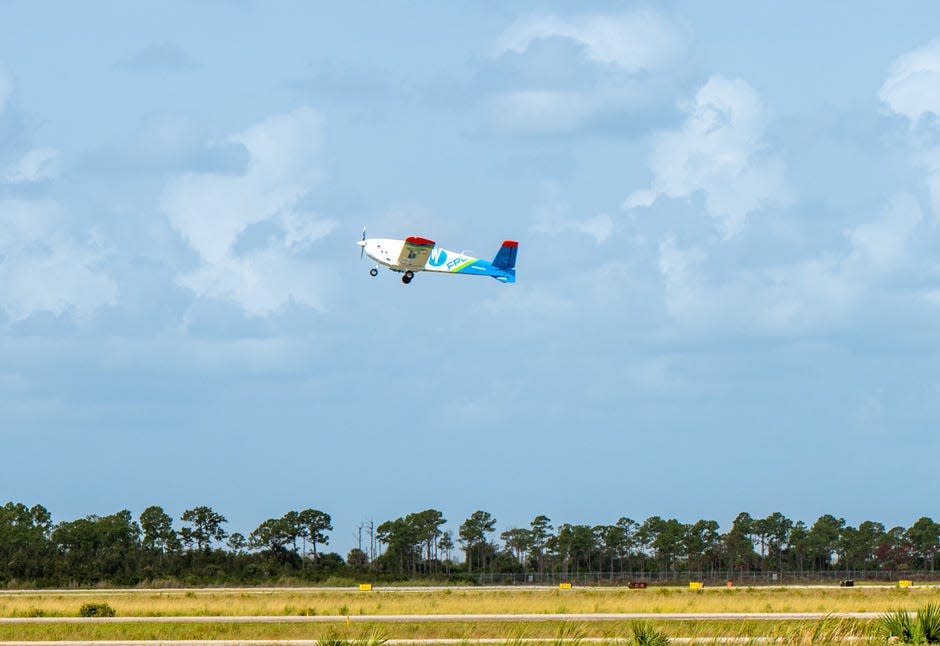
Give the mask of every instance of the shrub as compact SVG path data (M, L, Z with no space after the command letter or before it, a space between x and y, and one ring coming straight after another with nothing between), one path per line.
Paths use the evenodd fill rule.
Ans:
M82 617L114 617L116 613L114 609L107 603L84 603L79 610L79 615Z
M918 612L917 616L920 629L926 643L934 644L935 643L940 643L940 605L933 604L929 604Z
M631 643L635 646L667 646L670 642L668 637L663 631L656 629L650 622L633 622L632 627L633 633Z
M584 632L579 625L569 622L563 622L559 627L555 639L551 642L552 646L582 646L584 639Z
M372 628L369 632L364 634L354 642L355 646L382 646L386 643L387 639L383 633L378 628Z
M351 646L349 640L341 637L337 634L335 630L331 628L328 632L326 636L317 641L317 646Z
M899 610L883 615L879 621L880 630L885 638L895 640L905 644L940 644L940 605L930 604L917 611L913 618L910 613L904 610Z

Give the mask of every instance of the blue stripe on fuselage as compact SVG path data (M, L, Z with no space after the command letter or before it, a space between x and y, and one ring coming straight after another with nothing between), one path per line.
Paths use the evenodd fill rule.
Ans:
M455 273L482 276L489 276L506 283L511 283L515 282L515 271L510 269L500 269L493 266L490 262L478 259L472 263L459 269Z

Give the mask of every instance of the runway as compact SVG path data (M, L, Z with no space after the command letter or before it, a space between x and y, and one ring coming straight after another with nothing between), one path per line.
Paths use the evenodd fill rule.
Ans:
M3 646L203 646L320 646L320 640L239 640L221 639L217 640L102 640L70 641L0 641ZM551 638L516 638L509 640L502 638L455 639L448 638L436 639L390 639L382 642L383 646L480 646L503 645L510 641L514 644L556 644L560 643L623 644L623 639L599 637L569 638ZM670 637L670 643L679 644L735 644L780 643L780 638L755 636L753 637ZM833 641L852 642L860 640L850 635Z
M103 640L69 641L0 641L3 646L204 646L320 646L320 640L237 640L221 639L217 640ZM383 641L383 646L485 646L506 644L508 639L498 638L458 639L443 638L441 639L391 639ZM670 643L681 644L734 644L781 643L778 637L670 637ZM560 643L623 644L623 639L596 637L580 638L515 638L510 641L514 644L556 644ZM859 640L849 636L836 641L851 642Z

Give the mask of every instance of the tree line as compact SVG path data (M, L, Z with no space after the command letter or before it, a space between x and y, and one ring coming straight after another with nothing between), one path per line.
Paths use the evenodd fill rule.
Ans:
M806 574L845 571L933 572L940 549L940 524L922 516L909 527L885 527L881 522L865 521L855 527L828 513L809 525L776 512L762 519L741 512L724 533L714 519L689 523L653 516L639 522L623 516L611 525L555 524L548 516L538 515L526 526L497 530L497 521L488 511L476 510L452 533L442 512L431 508L377 524L367 524L366 540L343 556L326 550L333 527L329 513L310 508L267 519L246 535L228 531L226 517L205 505L183 511L177 522L159 506L147 507L136 520L127 509L107 516L94 515L56 523L45 507L9 502L0 508L0 585L44 587L94 585L184 584L188 585L277 583L295 581L424 578L470 579L481 574L532 577L553 574L565 576L602 572L625 579L641 578L655 572L719 577L755 573L787 573Z
M568 575L594 571L639 576L649 573L696 573L711 576L769 572L790 573L877 571L934 571L940 546L940 525L928 517L921 517L909 527L886 528L882 523L867 520L855 527L830 514L822 516L810 525L777 512L757 519L746 513L739 514L726 532L721 532L717 520L700 520L690 523L653 516L640 523L624 516L611 525L559 524L556 529L549 517L537 515L527 527L508 528L497 535L495 519L486 511L476 511L460 525L456 539L465 557L459 567L448 558L455 545L451 533L440 528L446 523L439 511L428 510L379 525L379 540L387 550L376 559L376 566L400 574L437 573L443 568L457 568L464 573L481 572L522 574L551 572ZM429 546L436 543L436 553Z

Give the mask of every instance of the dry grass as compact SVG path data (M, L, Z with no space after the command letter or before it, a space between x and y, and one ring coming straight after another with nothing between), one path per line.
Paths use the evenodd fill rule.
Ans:
M377 634L386 639L461 639L492 638L505 639L508 644L527 638L551 638L555 639L602 638L621 641L632 636L634 622L513 622L443 622L428 624L418 623L370 625L274 624L56 624L0 625L0 641L77 640L157 640L266 639L273 640L334 638L344 640L354 640ZM672 637L693 637L705 640L721 638L771 638L790 644L812 644L836 642L847 636L863 642L875 638L871 622L829 619L820 621L766 622L702 622L652 621L650 625Z
M636 612L666 613L699 612L883 612L899 609L913 610L928 603L940 601L940 588L917 588L907 589L858 587L854 588L715 588L698 591L676 588L652 588L645 590L597 588L577 588L565 591L537 589L397 591L280 590L135 592L107 591L78 595L65 592L39 593L0 593L0 617L40 616L61 617L77 616L82 603L108 603L121 616L210 616L311 615L436 614L536 613L603 613Z

